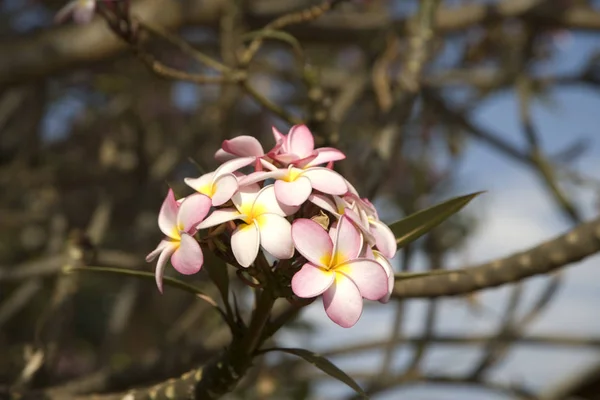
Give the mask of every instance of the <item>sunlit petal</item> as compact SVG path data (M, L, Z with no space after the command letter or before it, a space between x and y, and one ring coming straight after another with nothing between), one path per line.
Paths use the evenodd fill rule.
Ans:
M397 245L395 236L389 227L385 224L379 221L375 220L370 220L370 228L371 232L375 238L376 242L376 246L379 251L386 257L390 258L394 256L397 250Z
M323 294L323 304L326 312L330 319L337 324L345 328L353 327L359 319L362 313L362 298L358 289L351 279L341 274L336 274L336 278L333 285L326 290Z
M378 300L382 303L387 303L391 296L394 286L395 279L394 275L394 271L392 266L387 258L380 253L374 250L373 255L374 259L383 267L387 275L388 279L388 289L387 293L383 297Z
M368 221L366 224L360 216L354 211L350 208L344 208L344 215L350 220L351 220L364 236L366 241L371 245L374 245L376 242L375 236L373 235L369 226Z
M252 212L254 216L257 216L266 213L272 213L284 216L294 214L300 208L296 206L290 206L283 204L277 200L275 193L274 185L269 185L260 190L252 206Z
M287 169L279 169L281 170L269 171L258 171L251 173L244 177L239 180L239 184L242 188L242 186L246 186L269 179L280 179L287 175Z
M324 292L333 284L335 277L335 273L318 267L310 263L306 263L293 277L291 283L292 290L298 297L305 298L310 298L318 296Z
M310 262L318 266L326 268L329 266L333 249L333 244L327 232L317 223L309 219L302 218L294 221L291 227L293 243L297 250L301 254Z
M197 230L204 229L211 227L219 225L225 222L244 218L244 215L240 214L239 210L232 208L224 208L226 209L215 210L205 219L197 226Z
M273 127L272 128L272 132L276 143L281 143L281 149L285 151L287 151L287 149L286 136L280 132L277 128Z
M179 206L174 196L172 189L169 189L168 193L161 207L158 218L158 224L161 231L167 236L173 239L179 239L177 227L177 215Z
M225 174L229 174L234 172L253 163L256 158L254 157L244 157L240 158L236 158L228 161L221 165L215 172L215 178Z
M211 199L203 194L195 193L185 198L185 199L181 204L177 216L177 224L179 231L195 233L196 227L200 222L202 222L208 213L211 207Z
M234 174L225 174L220 176L215 180L214 185L214 193L212 197L212 206L219 206L229 201L238 189L238 181Z
M363 241L361 234L352 222L346 216L342 216L338 222L337 229L336 238L333 251L334 255L331 265L336 265L357 258L362 249Z
M219 162L223 163L232 159L236 158L236 156L227 152L222 149L219 149L215 154L215 159Z
M213 193L213 180L215 173L211 172L203 175L198 178L184 178L184 182L193 189L198 192L207 196L212 197Z
M299 158L303 158L311 155L314 149L314 139L312 134L306 125L294 125L290 130L287 137L288 145L287 151L290 153L296 154Z
M155 249L146 256L145 259L146 262L150 262L154 260L166 247L170 246L173 242L172 242L168 240L161 240Z
M288 259L292 257L294 252L294 247L291 235L291 224L284 217L274 214L263 214L256 219L260 234L260 245L270 254L279 259Z
M382 265L373 260L361 259L356 259L335 267L336 273L342 273L352 279L363 297L369 300L378 300L387 294L388 290L388 276Z
M259 157L264 155L264 151L259 141L254 137L245 135L241 135L232 139L223 141L222 146L223 150L229 153L239 156L243 157L248 156L254 156Z
M306 177L300 176L296 180L289 182L278 180L274 183L274 188L276 197L279 202L289 206L300 206L306 201L312 192L312 188L310 180Z
M165 268L168 260L171 256L176 250L179 242L167 242L165 246L160 253L157 263L155 271L155 280L158 288L161 293L163 292L163 284L162 282Z
M308 163L305 167L311 167L319 165L333 161L337 161L345 159L346 157L344 153L337 149L329 147L325 147L321 148L316 148L317 156Z
M241 212L246 213L250 211L253 204L261 189L258 184L254 183L255 184L249 184L239 188L239 190L233 195L231 200L236 208Z
M182 274L189 275L196 273L201 269L204 260L203 253L197 241L191 236L184 233L181 237L181 242L179 247L172 255L171 260L173 267Z
M253 223L251 224L242 224L236 228L231 237L231 245L234 256L239 264L243 267L247 268L253 263L257 256L259 249L259 232L257 226Z
M325 211L332 213L334 215L338 216L337 210L334 202L331 198L331 196L326 195L317 193L313 193L309 196L308 200L314 204L321 208Z
M318 167L306 169L302 174L302 176L307 176L310 180L313 188L327 194L338 195L343 195L349 190L343 177L336 172L326 168Z

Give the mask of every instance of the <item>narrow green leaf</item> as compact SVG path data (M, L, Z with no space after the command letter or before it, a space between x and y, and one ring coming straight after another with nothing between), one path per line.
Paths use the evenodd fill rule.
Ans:
M269 348L258 351L259 354L275 351L279 351L298 356L302 358L330 376L344 383L365 399L369 399L367 395L363 390L353 379L327 359L320 355L305 349L295 348Z
M457 197L427 209L422 210L407 217L391 224L390 227L395 236L399 248L403 247L417 239L434 228L449 217L456 213L460 210L474 198L484 192L477 192L465 196Z
M154 282L155 278L154 274L150 272L127 269L122 268L102 267L87 266L83 267L72 267L68 266L63 268L63 273L82 272L91 272L124 275L132 276L140 278L152 280ZM164 284L186 291L195 295L220 311L216 302L209 296L201 291L195 286L173 278L164 276L163 279Z

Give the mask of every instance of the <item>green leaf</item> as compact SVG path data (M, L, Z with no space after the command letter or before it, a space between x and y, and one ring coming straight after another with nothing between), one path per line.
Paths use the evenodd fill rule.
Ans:
M106 273L132 276L145 279L155 280L155 275L149 272L120 268L87 266L83 267L72 267L68 266L63 268L63 273L84 272ZM195 286L173 278L165 276L163 279L164 284L184 290L195 295L199 298L205 301L222 313L216 302L209 296L201 291Z
M395 236L399 248L403 247L417 239L434 228L449 217L456 213L477 196L484 192L477 192L471 194L451 199L445 202L424 210L422 210L407 217L391 224L390 227Z
M296 348L269 348L258 351L259 354L275 351L279 351L295 355L302 358L306 361L312 364L325 373L334 378L344 383L365 399L369 399L367 395L363 390L353 379L327 359L320 355L304 349Z

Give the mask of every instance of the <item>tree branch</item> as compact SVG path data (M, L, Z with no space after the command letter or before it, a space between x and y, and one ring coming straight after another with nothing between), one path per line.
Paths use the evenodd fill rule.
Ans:
M110 30L102 20L97 19L87 25L65 25L0 43L0 87L10 86L60 73L109 58L122 52L127 47ZM600 13L585 6L573 6L566 12L528 12L536 2L520 0L504 0L494 8L481 4L470 4L460 7L441 7L436 14L434 27L441 32L457 32L494 18L505 18L522 16L527 13L527 17L538 23L579 30L600 30ZM325 15L320 20L310 24L310 30L303 25L298 29L290 30L301 40L335 41L349 43L377 33L392 25L396 30L405 31L406 20L392 20L388 15L377 12L346 12L338 15ZM189 25L202 25L217 26L224 0L207 0L192 2L153 0L140 0L132 4L132 15L150 23L168 29L175 29ZM246 19L251 29L259 28L269 21L284 13L290 13L291 9L281 10L281 6L274 5L275 10L263 9L259 13L250 11Z
M459 272L413 279L396 281L393 296L399 298L426 298L461 295L482 289L494 287L515 282L536 275L548 273L575 262L579 261L600 251L600 218L580 225L569 232L528 250L500 259L463 270Z

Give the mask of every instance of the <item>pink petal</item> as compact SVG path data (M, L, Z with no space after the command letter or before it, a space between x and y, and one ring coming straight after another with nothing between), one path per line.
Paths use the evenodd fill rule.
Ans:
M256 220L260 234L260 244L265 250L276 258L281 259L288 259L292 257L294 253L294 247L291 235L291 224L284 217L274 214L267 213L259 216Z
M338 150L334 148L328 147L322 148L316 148L317 156L306 165L306 167L311 167L330 162L342 160L346 158L345 154Z
M273 213L282 216L286 216L294 214L297 211L299 207L295 206L290 206L283 204L277 200L275 193L274 185L269 185L260 190L252 206L252 215L257 216L266 213Z
M277 128L273 127L272 126L272 131L275 141L277 144L281 143L282 148L284 151L288 151L287 150L286 136L280 132Z
M359 319L362 313L362 298L358 289L352 280L341 274L336 274L336 278L333 285L326 290L323 294L323 302L325 310L330 319L337 324L345 328L352 327Z
M313 188L327 194L338 195L342 195L346 193L348 189L344 178L336 172L323 167L315 167L305 170L302 174L302 176L307 176L310 180Z
M306 125L294 125L290 130L287 137L288 147L287 152L295 154L300 158L310 156L314 149L314 139L312 134Z
M219 149L215 154L214 158L219 162L223 163L230 160L231 160L237 157L236 156L225 151L223 149Z
M210 210L211 206L211 199L203 194L195 193L185 198L185 199L181 204L177 216L177 226L180 231L191 233L195 233L197 225L202 222Z
M317 223L309 219L300 218L294 221L291 230L293 242L298 252L310 262L321 267L328 268L330 262L333 249L333 243L327 232Z
M280 169L279 168L270 162L262 158L260 160L261 165L266 169L271 171L275 171Z
M212 198L212 206L219 206L229 201L238 189L238 182L236 177L232 174L225 174L220 176L215 180L214 185L214 192Z
M173 239L179 240L179 236L177 226L177 215L179 206L174 196L172 189L169 189L168 193L163 203L159 212L158 220L158 224L161 231L167 236Z
M229 174L234 172L253 163L257 158L250 156L252 157L247 157L237 158L230 160L221 165L214 173L215 178L225 174Z
M379 221L375 220L370 220L370 227L371 232L375 238L377 247L380 252L386 257L390 258L394 256L397 250L397 245L395 236L389 227L385 224Z
M280 179L287 175L287 169L281 169L274 171L258 171L251 173L244 177L239 180L239 187L246 186L269 179Z
M289 182L278 180L274 183L274 189L277 200L282 203L289 206L299 206L305 202L312 192L312 188L310 180L306 177L300 176L296 180Z
M333 284L335 277L335 273L318 267L310 263L306 263L299 271L295 273L291 281L291 286L292 290L298 297L305 298L310 298L318 296L324 292Z
M342 216L338 222L337 227L336 239L334 243L332 266L342 264L349 260L352 260L358 257L362 249L363 241L361 234L351 221L346 216Z
M212 196L213 179L216 173L212 172L203 175L198 178L184 178L184 182L190 187L196 191L200 193L208 196Z
M146 262L150 262L154 260L165 248L170 246L169 245L174 242L172 242L168 240L161 240L155 249L150 253L146 256L145 260Z
M395 281L394 272L393 268L388 259L378 252L374 250L373 255L374 259L382 266L386 273L388 278L388 289L387 293L383 297L378 300L382 303L387 303L391 296L394 286Z
M224 208L226 209L215 210L205 219L197 226L197 230L204 229L211 227L219 225L225 222L231 221L237 219L243 219L245 216L241 214L237 209L231 208Z
M259 157L264 155L264 151L259 141L255 137L244 135L233 138L234 139L223 141L222 145L222 149L227 152L241 157L248 156L254 156Z
M319 207L328 212L334 215L338 215L336 206L334 202L330 198L331 196L321 194L317 193L313 193L309 196L308 200Z
M171 258L171 263L176 270L182 274L189 275L196 273L201 269L204 260L203 253L197 241L191 236L184 233L181 237L181 242L179 247L173 254Z
M231 245L234 256L240 265L245 268L249 267L256 259L259 249L259 232L256 224L252 223L253 224L242 224L236 228L231 237Z
M350 208L344 208L344 214L348 219L352 221L365 237L365 239L369 244L374 245L376 242L374 235L372 234L367 221L365 225L365 221L354 211Z
M178 242L168 242L164 241L160 243L166 242L159 256L155 271L155 279L159 292L163 293L163 286L162 281L164 273L165 268L168 260L177 249Z
M358 288L362 297L371 300L378 300L387 294L388 290L388 276L384 268L376 261L364 259L355 259L336 267L335 272L344 274L352 280Z
M294 162L299 160L299 158L296 154L292 153L282 153L273 156L274 160L278 161L280 163L287 165Z
M302 158L297 158L289 162L296 166L303 169L307 168L307 167L318 155L319 154L315 151L314 151L307 156Z

